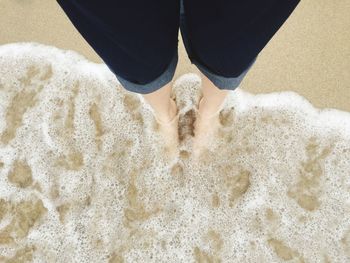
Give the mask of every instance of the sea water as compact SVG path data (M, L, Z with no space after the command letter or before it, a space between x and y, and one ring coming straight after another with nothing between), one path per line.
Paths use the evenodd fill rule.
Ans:
M185 74L174 81L173 90L180 111L179 130L179 155L169 159L150 107L139 94L126 91L105 64L94 64L75 52L35 43L15 43L0 46L0 262L107 262L111 263L132 262L350 262L350 113L333 109L317 109L297 93L289 91L254 95L238 88L229 94L219 117L220 126L198 158L194 158L192 149L194 112L200 93L201 80L197 74Z

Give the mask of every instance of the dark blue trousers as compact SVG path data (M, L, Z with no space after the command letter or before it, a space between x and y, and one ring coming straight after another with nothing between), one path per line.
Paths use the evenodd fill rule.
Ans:
M60 5L76 28L115 74L130 82L143 85L149 83L165 72L177 52L180 10L180 0L56 0ZM199 0L183 0L186 16L187 48L190 61L198 63L214 74L227 78L237 77L244 72L294 10L300 0L217 0L213 1Z

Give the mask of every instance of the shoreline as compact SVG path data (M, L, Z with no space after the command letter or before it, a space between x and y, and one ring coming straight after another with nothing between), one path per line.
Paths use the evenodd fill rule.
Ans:
M350 70L350 60L343 54L350 54L350 36L346 31L350 26L350 22L347 15L350 11L350 3L337 4L333 2L321 3L314 0L306 2L301 2L286 22L270 41L260 54L255 64L247 74L240 87L253 94L275 92L291 90L306 98L317 108L333 108L350 112ZM93 62L102 63L101 59L81 36L73 26L55 1L38 0L28 3L8 0L4 0L1 4L4 11L0 18L1 32L0 45L18 42L36 42L57 47L61 49L74 50ZM179 31L179 60L175 74L174 80L185 73L199 73L198 69L190 63L183 45Z

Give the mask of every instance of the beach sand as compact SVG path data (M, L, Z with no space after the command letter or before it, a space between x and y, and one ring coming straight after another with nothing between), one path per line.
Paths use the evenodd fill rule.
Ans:
M1 0L0 5L1 15L0 78L0 262L214 262L350 262L350 161L349 58L349 36L346 32L350 7L346 1L319 3L315 1L302 1L288 21L264 50L240 87L228 95L219 117L219 128L206 148L196 158L192 153L194 111L201 85L197 70L188 62L181 43L180 50L181 55L173 87L180 113L178 155L174 157L164 145L149 105L138 94L127 92L76 31L54 1L38 1Z
M350 35L348 31L350 27L350 2L345 0L322 1L312 0L301 1L293 13L260 54L259 58L242 83L241 88L254 94L288 90L293 90L307 99L317 108L335 108L350 111ZM0 44L15 42L32 41L55 46L59 48L75 50L94 62L103 62L72 25L55 0L33 0L29 1L11 0L1 0L0 5ZM179 50L180 57L175 79L185 73L192 72L198 72L195 66L190 64L181 41L180 41Z

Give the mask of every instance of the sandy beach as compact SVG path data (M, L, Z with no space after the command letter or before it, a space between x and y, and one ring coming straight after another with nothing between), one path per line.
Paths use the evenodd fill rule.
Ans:
M350 2L342 0L327 1L305 0L300 3L294 12L261 53L258 60L246 77L241 86L244 90L254 93L267 93L277 91L292 90L303 96L317 108L333 108L350 111L350 35L348 31L350 27ZM29 1L9 0L1 0L0 5L1 14L0 19L0 44L15 42L32 41L55 46L59 48L75 50L92 61L101 63L101 59L97 55L80 35L54 0L33 0ZM174 78L189 72L198 72L196 67L190 64L181 41L179 48L180 57L177 70Z
M240 87L230 93L216 119L218 126L200 155L193 155L193 124L196 118L195 110L201 85L197 69L189 63L181 41L179 64L174 78L173 89L179 110L179 145L175 155L164 143L149 105L139 95L125 90L112 73L74 28L55 1L33 0L0 0L0 262L58 262L101 263L154 262L183 263L256 262L341 263L350 262L350 99L350 42L349 25L350 2L340 0L321 2L314 0L302 1L290 18L262 52Z

